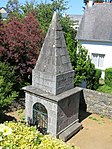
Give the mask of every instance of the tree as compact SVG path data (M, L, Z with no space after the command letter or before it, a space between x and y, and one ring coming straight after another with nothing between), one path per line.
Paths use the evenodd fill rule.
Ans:
M11 66L16 66L15 71L16 71L16 75L18 76L16 80L17 80L17 84L19 84L19 86L23 85L24 82L31 82L31 72L33 67L34 69L34 66L38 57L43 41L44 34L43 33L41 29L39 24L35 18L34 14L30 13L29 15L24 18L21 22L16 18L15 18L11 21L7 23L4 23L3 27L2 25L2 30L0 30L0 59L2 62L6 62L10 63Z
M67 11L67 1L63 0L52 0L52 2L50 3L44 2L46 3L41 2L40 4L35 3L35 1L31 2L33 1L29 2L26 2L24 6L21 7L22 11L24 16L28 13L33 11L34 13L35 11L36 17L38 20L42 28L46 33L47 31L49 26L52 18L52 16L55 10L57 9L60 14L62 14L66 9Z
M94 2L104 2L104 0L94 0ZM88 0L84 0L85 5L88 5L86 4L90 1Z
M99 2L103 3L105 0L94 0L94 2Z
M27 15L28 13L33 11L36 12L36 4L35 0L33 1L29 1L31 2L26 1L25 4L20 7L22 11L23 15Z
M6 6L8 13L17 12L19 11L20 7L19 1L17 0L9 0L6 5Z
M6 8L8 12L8 19L11 20L15 17L19 19L20 21L24 16L22 14L21 6L18 0L9 0L6 5Z
M9 64L5 64L1 62L0 63L0 112L3 112L4 107L5 107L11 104L12 102L18 95L16 91L14 91L14 85L16 84L14 84L16 77L15 79L15 75L14 68L9 66Z
M95 74L95 67L93 63L92 63L90 58L88 54L88 51L79 44L78 45L78 46L76 54L76 65L74 69L75 71L75 75L74 80L76 81L74 81L76 86L79 86L85 78L86 82L87 80L87 88L92 89L93 89L94 82L93 81Z
M0 12L0 21L2 18L2 14Z
M46 32L47 32L49 26L51 21L52 16L54 12L54 9L58 9L63 30L66 42L73 68L75 71L75 77L74 79L75 85L80 85L83 79L86 79L87 81L87 87L89 88L93 88L92 82L94 85L94 79L90 79L95 77L95 70L94 66L91 62L86 50L81 46L79 46L78 42L75 40L76 32L73 28L73 21L71 21L69 17L65 16L65 17L62 16L62 12L67 9L66 4L67 3L63 0L56 0L51 3L52 4L46 3L39 3L41 4L29 3L27 1L27 5L25 4L22 8L24 17L29 11L35 12L36 16L36 19L38 19L42 29ZM25 69L27 65L23 65L22 71L23 69L28 70L30 69ZM28 74L29 71L25 71L25 74ZM22 57L22 59L27 59L23 57ZM77 48L77 44L78 46L78 51ZM25 77L28 78L28 76ZM22 28L21 26L20 28ZM27 23L26 24L27 26ZM21 34L21 31L20 32Z
M69 52L70 58L74 72L75 72L74 79L74 85L76 86L80 86L83 80L86 80L87 84L87 88L92 89L94 89L94 81L95 71L96 73L94 64L92 64L90 57L88 55L88 51L83 47L73 38L72 38L70 33L68 31L68 35L67 33L65 40L66 39L67 48Z

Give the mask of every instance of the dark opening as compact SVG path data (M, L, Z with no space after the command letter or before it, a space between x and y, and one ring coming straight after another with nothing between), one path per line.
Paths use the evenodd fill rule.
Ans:
M47 133L48 123L48 114L46 109L45 106L40 103L36 103L35 105L34 103L33 110L33 124L36 125L37 129L43 134L46 134Z

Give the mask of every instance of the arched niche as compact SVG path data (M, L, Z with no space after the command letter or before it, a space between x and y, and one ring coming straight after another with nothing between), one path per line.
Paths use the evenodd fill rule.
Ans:
M48 125L48 114L47 110L43 104L37 102L37 104L36 102L33 106L33 124L36 125L37 128L41 133L46 134L47 133Z

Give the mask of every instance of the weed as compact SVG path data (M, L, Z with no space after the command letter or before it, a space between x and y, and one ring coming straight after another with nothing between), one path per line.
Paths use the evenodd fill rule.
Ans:
M25 114L24 116L23 111L25 110L21 109L18 111L18 115L19 117L21 122L25 122Z
M90 119L98 122L98 124L102 124L103 122L103 121L97 118L91 116L87 117Z
M100 117L103 118L106 116L102 114L101 113Z

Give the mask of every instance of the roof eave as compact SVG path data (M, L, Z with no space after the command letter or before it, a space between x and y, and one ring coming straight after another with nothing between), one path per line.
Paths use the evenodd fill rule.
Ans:
M103 42L112 43L112 40L99 40L95 39L97 40L93 39L87 39L75 38L79 41L83 41L90 42Z

